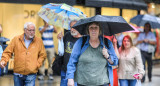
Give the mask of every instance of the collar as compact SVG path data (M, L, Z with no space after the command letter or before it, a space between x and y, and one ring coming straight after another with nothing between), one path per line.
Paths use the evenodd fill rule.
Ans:
M19 39L23 41L25 41L25 34L23 33L24 34L20 35ZM35 38L35 37L30 40L34 41L37 40Z
M99 36L100 44L100 46L103 46L104 42L103 44L103 37L101 36ZM84 45L85 45L89 44L89 41L90 37L91 36L87 35L87 39Z
M26 36L24 33L24 42L26 39L25 40ZM33 41L34 38L30 38L32 39L28 41Z

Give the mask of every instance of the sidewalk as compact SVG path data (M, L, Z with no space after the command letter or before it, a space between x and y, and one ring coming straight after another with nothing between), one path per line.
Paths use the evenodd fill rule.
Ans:
M142 86L160 86L160 65L155 65L153 66L152 75L152 82L150 82L148 81L148 77L146 75L146 80L143 84L142 82ZM146 71L146 73L147 73L147 72Z
M160 65L154 65L153 70L152 82L148 82L148 77L146 77L146 80L143 84L142 82L142 86L160 86ZM60 76L54 76L54 80L52 81L53 80L48 80L48 78L49 77L45 76L45 80L41 81L40 82L37 78L36 82L36 86L60 86ZM13 77L13 75L3 75L5 76L0 76L0 86L14 86Z

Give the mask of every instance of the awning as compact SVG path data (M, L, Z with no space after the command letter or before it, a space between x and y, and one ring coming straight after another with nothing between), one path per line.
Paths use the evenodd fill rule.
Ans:
M138 10L142 9L147 10L148 7L146 3L142 0L134 0L133 4L134 8L136 8Z
M29 4L41 4L54 3L65 3L69 5L75 5L76 4L76 0L0 0L0 2L11 3L16 3Z
M147 10L147 4L142 0L85 0L85 6L94 7L112 7L125 9L129 9L142 10Z
M85 6L94 7L112 7L113 5L112 4L112 0L85 0Z

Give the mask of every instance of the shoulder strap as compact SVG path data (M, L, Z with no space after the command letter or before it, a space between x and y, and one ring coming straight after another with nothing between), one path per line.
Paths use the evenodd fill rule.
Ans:
M81 50L84 45L87 39L87 36L83 36L82 39L82 43Z
M106 38L104 38L104 43L107 47L109 50L108 39Z
M81 50L84 45L87 39L87 36L84 36L82 37L83 41L82 39L82 43ZM107 47L109 50L108 39L106 38L104 38L104 43Z

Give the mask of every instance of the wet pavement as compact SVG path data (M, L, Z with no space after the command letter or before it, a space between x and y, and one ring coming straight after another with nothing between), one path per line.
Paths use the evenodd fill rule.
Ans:
M142 83L142 86L160 86L160 65L155 65L153 66L153 70L152 70L152 82L149 82L148 77L146 76L146 79L144 83ZM146 71L146 72L148 72ZM148 74L146 73L146 74Z
M143 84L142 82L142 86L160 86L160 65L154 65L153 70L152 82L150 82L148 81L148 77L146 77L146 80ZM36 82L36 86L60 86L60 76L54 76L54 80L48 80L48 78L46 75L44 80L38 80L37 78ZM5 76L0 76L0 86L14 86L13 77L13 75L3 75Z

